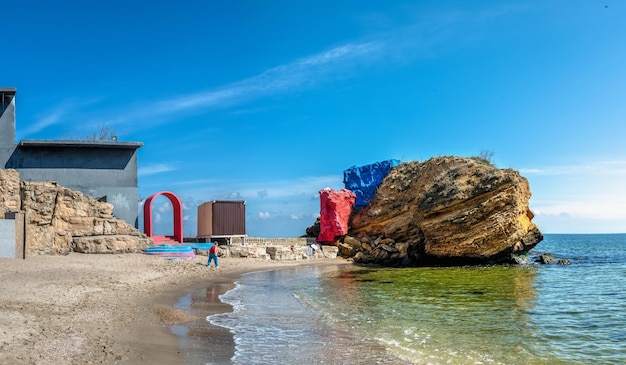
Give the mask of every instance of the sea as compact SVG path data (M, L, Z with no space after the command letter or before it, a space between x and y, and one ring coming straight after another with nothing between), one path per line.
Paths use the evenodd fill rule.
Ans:
M556 258L569 258L571 265L492 266L472 267L380 268L349 265L331 266L303 266L244 274L234 287L218 296L221 302L230 306L231 311L206 316L207 335L200 342L196 341L185 361L189 364L472 364L626 364L626 234L547 234L530 256L549 251ZM211 341L210 329L228 331L231 341L216 352L201 350L219 345ZM190 342L190 335L178 333L181 339Z

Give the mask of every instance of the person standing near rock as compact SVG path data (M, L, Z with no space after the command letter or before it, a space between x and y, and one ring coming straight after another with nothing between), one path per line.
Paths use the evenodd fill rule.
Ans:
M217 269L218 265L218 259L216 251L217 247L217 242L214 242L210 249L209 250L209 255L208 259L207 266L211 267L211 261L213 261L215 262L215 266Z

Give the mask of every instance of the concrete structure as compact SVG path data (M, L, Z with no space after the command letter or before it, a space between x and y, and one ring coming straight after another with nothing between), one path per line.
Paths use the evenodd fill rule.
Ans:
M137 150L144 144L137 142L66 140L22 140L16 143L15 133L16 127L15 88L0 88L0 167L16 169L19 173L22 181L56 181L61 185L81 192L87 196L106 201L114 205L113 213L117 217L138 228Z
M7 258L25 258L25 217L24 213L14 212L9 212L0 216L0 224L0 257Z
M0 166L4 166L9 156L11 156L15 148L15 97L15 89L5 88L0 88Z

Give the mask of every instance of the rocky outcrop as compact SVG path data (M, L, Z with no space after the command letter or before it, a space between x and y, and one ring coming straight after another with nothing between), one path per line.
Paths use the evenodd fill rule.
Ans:
M544 254L540 254L536 260L536 262L538 262L541 264L551 264L566 265L570 265L571 263L572 262L568 259L562 258L557 259L550 253L542 253Z
M87 253L117 253L140 252L152 244L152 240L124 221L113 217L113 205L84 196L82 193L65 188L54 182L41 182L19 181L19 174L13 170L0 170L0 179L3 187L11 186L11 189L0 190L0 209L24 211L26 218L26 255L63 255L73 251ZM15 200L15 186L18 186L17 204Z
M306 228L305 230L305 234L301 237L305 238L308 237L312 237L317 238L319 235L321 231L320 226L321 221L320 217L317 217L317 218L313 225Z
M355 199L356 195L348 189L343 189L336 191L329 189L324 189L319 192L320 198L320 233L318 237L318 242L333 242L337 236L342 236L348 233L348 225L352 208L355 203Z
M366 207L353 214L349 234L337 242L341 256L354 258L356 262L396 265L436 265L477 264L511 262L512 256L527 252L544 238L532 220L533 214L527 205L531 195L527 180L513 169L499 169L479 158L439 157L423 162L411 162L398 165L388 174L379 187L376 195Z

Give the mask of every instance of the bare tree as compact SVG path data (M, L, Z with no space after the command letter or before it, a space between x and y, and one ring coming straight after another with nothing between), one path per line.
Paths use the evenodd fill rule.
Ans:
M94 141L116 141L117 139L115 132L115 131L103 125L100 125L98 131L94 132L89 140Z
M83 136L76 136L72 134L64 138L71 140L92 141L117 141L117 137L114 130L104 125L99 125L97 131L89 135Z
M491 165L494 165L492 160L494 155L494 152L489 150L481 150L479 154L480 155L473 157L475 158L482 161L487 163Z

